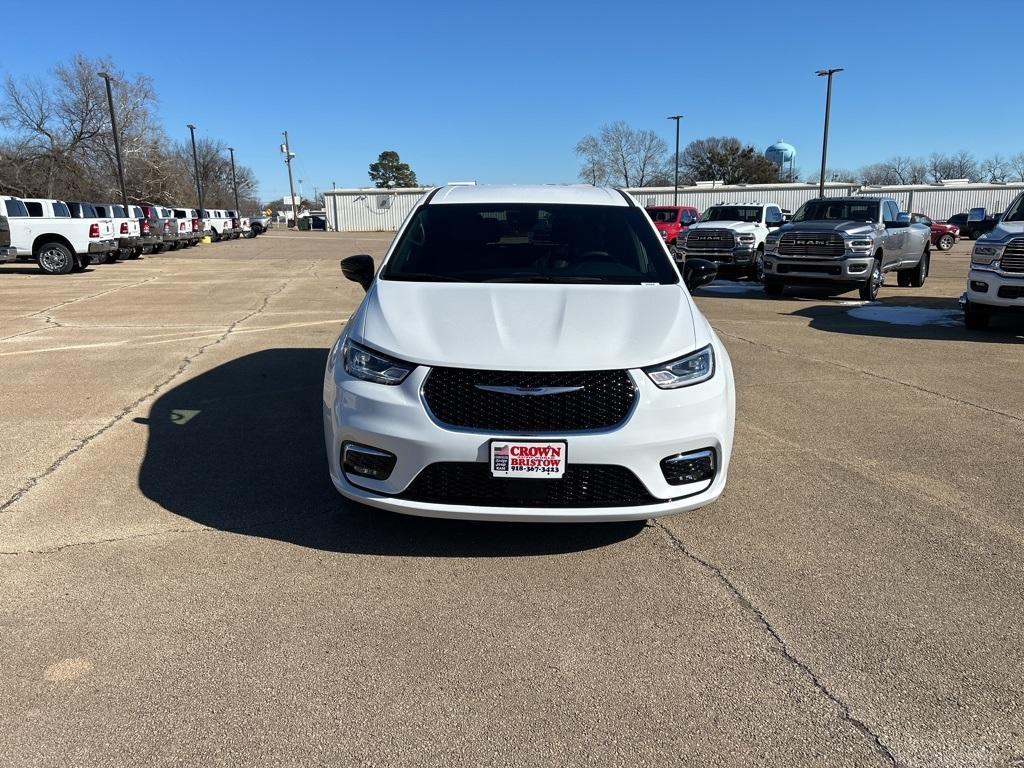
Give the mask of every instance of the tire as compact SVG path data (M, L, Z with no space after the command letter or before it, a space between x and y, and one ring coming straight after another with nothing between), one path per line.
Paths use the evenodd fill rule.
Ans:
M210 235L212 242L219 242L221 238L219 234L215 229L211 229Z
M965 307L964 312L964 319L966 327L971 330L984 330L988 327L990 318L990 311L984 306L968 302Z
M950 234L944 234L939 239L937 246L941 251L950 251L955 242L955 238Z
M930 251L926 248L922 255L918 265L914 269L909 272L910 283L910 287L919 288L923 286L929 273L930 263Z
M69 274L77 268L78 260L75 255L62 243L45 243L40 247L36 257L38 266L45 274L60 275Z
M120 251L114 250L116 251L111 251L105 254L103 258L103 264L111 264L116 263L120 255Z
M763 289L766 295L774 297L777 297L782 295L784 291L784 283L775 278L764 277L763 282Z
M126 258L130 260L135 260L139 258L142 253L144 252L144 248L133 248L129 253Z
M747 272L748 279L754 282L761 283L764 281L763 263L764 250L762 245L755 251L753 260Z
M151 253L157 254L162 253L165 247L163 243L153 245Z
M873 265L871 274L866 282L860 286L859 291L860 298L865 301L876 301L883 279L881 269L881 263L880 259L876 258Z

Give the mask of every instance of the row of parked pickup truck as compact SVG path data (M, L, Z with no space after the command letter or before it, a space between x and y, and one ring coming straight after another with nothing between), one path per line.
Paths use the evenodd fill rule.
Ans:
M172 208L147 204L125 206L116 204L11 197L0 195L0 263L16 261L35 261L46 274L64 274L85 269L90 263L101 262L110 263L119 259L136 259L141 255L191 247L207 236L215 241L256 236L266 230L267 220L242 218L235 210L190 209Z

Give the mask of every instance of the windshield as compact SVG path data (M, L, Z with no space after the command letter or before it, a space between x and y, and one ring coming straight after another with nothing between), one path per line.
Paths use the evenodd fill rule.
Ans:
M852 201L846 200L813 200L804 204L793 217L793 222L814 221L879 221L879 200Z
M671 208L647 208L646 210L652 220L657 223L674 223L678 221L679 209Z
M730 221L737 221L751 223L757 223L761 221L762 217L762 207L758 206L714 206L706 210L700 222Z
M541 204L444 204L421 207L414 215L380 277L386 280L475 282L605 283L626 284L656 283L677 284L679 275L642 210L632 207Z
M1024 221L1024 194L1022 194L1016 198L1016 199L1007 210L1003 219L1003 221L1011 222Z

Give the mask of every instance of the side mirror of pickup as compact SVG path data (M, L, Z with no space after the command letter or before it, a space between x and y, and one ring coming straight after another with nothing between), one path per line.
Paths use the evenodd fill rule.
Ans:
M692 258L685 261L683 268L683 279L687 289L691 292L704 285L711 283L717 276L718 268L715 263L704 259Z
M348 279L358 283L367 291L372 283L374 275L374 263L372 257L364 254L347 257L341 260L340 264L343 275Z

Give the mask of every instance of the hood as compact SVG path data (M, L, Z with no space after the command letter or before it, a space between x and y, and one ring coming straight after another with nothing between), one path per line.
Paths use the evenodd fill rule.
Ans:
M354 338L370 347L408 361L422 364L497 370L590 370L636 368L668 361L697 348L693 306L682 284L645 286L529 284L432 283L376 280L351 323ZM711 340L701 338L701 346Z
M1017 236L1024 235L1024 221L1014 221L1012 222L1003 222L994 228L987 234L983 236L984 239L990 241L994 240L999 241L1008 239Z
M710 221L708 222L701 222L690 226L689 230L712 229L727 229L736 232L744 233L753 232L757 229L757 225L749 222L735 221Z
M839 234L848 234L853 235L870 233L878 229L877 225L871 222L855 221L824 221L811 221L785 224L776 231L783 233L799 233L803 232L812 233L828 233L835 232Z

